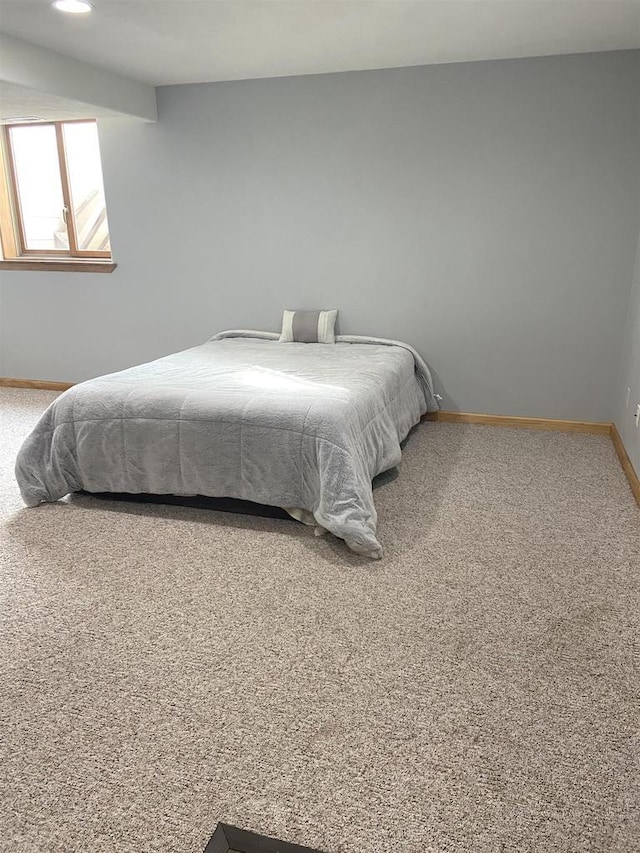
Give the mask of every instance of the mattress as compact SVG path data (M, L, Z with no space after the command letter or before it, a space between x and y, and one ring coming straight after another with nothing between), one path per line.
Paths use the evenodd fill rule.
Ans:
M429 371L419 355L405 343L368 338L338 337L336 345L279 343L276 334L242 331L223 332L204 344L135 367L75 385L52 403L23 444L16 461L16 477L27 506L59 499L74 491L226 497L289 508L346 541L353 550L376 559L381 556L371 479L400 462L400 444L424 412L437 408Z

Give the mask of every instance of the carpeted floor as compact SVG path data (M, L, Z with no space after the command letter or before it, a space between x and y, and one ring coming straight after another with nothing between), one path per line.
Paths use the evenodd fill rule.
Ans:
M54 394L0 388L0 562L2 595L0 659L0 850L15 853L200 853L218 820L335 853L419 853L451 851L638 851L640 844L640 516L608 438L442 424L423 424L409 437L399 477L384 476L375 493L385 557L379 564L360 559L331 537L318 539L297 523L185 508L105 502L84 496L30 510L22 507L11 469L22 438Z

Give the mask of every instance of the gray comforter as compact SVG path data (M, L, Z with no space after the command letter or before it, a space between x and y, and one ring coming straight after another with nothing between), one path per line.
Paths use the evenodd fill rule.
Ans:
M24 442L16 461L16 476L26 505L55 500L75 491L224 496L303 510L358 552L376 558L382 554L376 535L376 518L371 481L374 476L398 464L401 456L400 443L425 411L438 409L427 367L415 351L401 342L339 336L335 345L278 343L276 334L240 331L222 333L203 345L148 363L76 385L56 399Z

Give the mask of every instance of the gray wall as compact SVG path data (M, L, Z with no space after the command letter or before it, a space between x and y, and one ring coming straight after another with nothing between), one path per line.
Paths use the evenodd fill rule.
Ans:
M101 132L109 215L117 270L113 275L4 273L2 280L2 374L19 377L78 380L146 360L200 342L218 330L231 327L277 328L282 307L339 307L342 331L402 338L416 345L434 368L447 409L610 421L639 225L638 160L640 148L640 51L636 51L162 88L158 90L159 124L147 125L127 120L104 121Z
M616 398L615 421L632 463L640 477L640 426L636 426L633 415L640 400L640 238L639 236L632 290L623 340L623 351ZM627 388L631 391L628 410L625 405Z

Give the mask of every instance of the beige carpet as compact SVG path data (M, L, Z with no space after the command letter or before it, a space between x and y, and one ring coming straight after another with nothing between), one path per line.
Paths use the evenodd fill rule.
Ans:
M360 559L331 537L319 540L297 523L173 507L120 504L81 497L31 510L23 509L12 474L13 458L24 435L53 394L0 389L2 451L0 464L2 627L0 650L0 786L2 790L0 850L15 853L199 853L219 820L334 853L420 853L448 851L637 851L640 847L640 516L608 438L428 423L411 434L399 477L385 477L375 493L385 557L379 564Z

